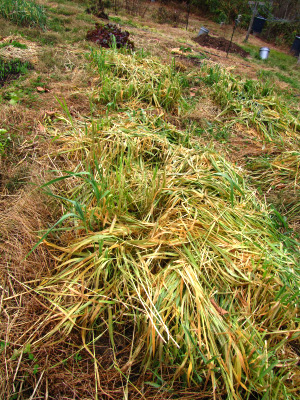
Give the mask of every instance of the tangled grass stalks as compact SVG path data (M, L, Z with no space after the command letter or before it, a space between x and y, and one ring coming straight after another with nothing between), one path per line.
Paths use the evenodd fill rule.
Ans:
M279 189L284 185L284 187L297 191L300 189L300 152L294 151L290 151L282 153L270 161L265 159L256 159L251 161L247 167L253 171L253 176L257 181L265 190L271 187Z
M300 153L296 151L289 151L287 152L283 152L272 160L262 159L256 159L252 160L248 163L247 168L255 185L261 189L270 198L283 214L291 226L298 231L300 228ZM286 225L285 220L280 219L284 227Z
M46 26L46 15L44 9L41 5L37 4L33 1L29 0L0 0L0 15L18 25L25 26L38 26L44 30Z
M65 212L59 221L41 238L52 251L56 265L51 275L45 278L34 291L49 303L49 319L54 325L43 340L59 332L63 338L79 328L85 347L104 331L108 331L114 356L114 366L129 378L131 369L135 365L143 376L151 371L153 377L149 384L166 389L178 384L209 390L215 400L226 392L228 400L249 399L253 397L297 399L297 358L291 355L288 343L298 337L296 298L299 294L299 274L298 253L280 241L281 237L263 204L258 201L236 169L216 153L185 148L150 130L149 120L143 122L132 114L106 124L93 124L82 129L73 123L71 129L59 137L64 144L59 156L68 159L69 172L56 171L56 177L44 185L45 190L62 202ZM127 363L119 368L116 343L117 336L125 338L131 349ZM51 231L52 239L45 240Z
M140 52L130 54L122 51L117 51L116 48L106 49L101 48L100 51L92 49L89 58L93 67L96 68L100 78L98 87L95 93L95 100L108 106L113 109L117 109L120 104L129 100L133 100L156 106L167 111L178 112L178 108L183 104L182 89L186 84L184 77L175 70L175 65L164 65L158 60L151 57L147 57Z
M237 122L241 122L247 125L251 125L255 127L265 140L272 141L284 140L288 137L299 138L300 126L300 119L299 112L292 112L274 92L274 88L267 82L264 83L248 79L245 80L235 76L228 71L217 66L213 68L205 64L202 67L202 75L200 79L212 88L214 100L224 108L218 117L234 113L237 117L229 124L232 125Z

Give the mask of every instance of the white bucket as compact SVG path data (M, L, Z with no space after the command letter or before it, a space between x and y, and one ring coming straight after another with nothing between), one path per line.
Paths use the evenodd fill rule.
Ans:
M270 51L270 49L266 47L262 47L261 49L260 47L260 53L259 51L260 58L264 60L267 59Z
M209 32L209 30L204 27L201 27L199 32L198 35L199 36L206 34L210 33Z

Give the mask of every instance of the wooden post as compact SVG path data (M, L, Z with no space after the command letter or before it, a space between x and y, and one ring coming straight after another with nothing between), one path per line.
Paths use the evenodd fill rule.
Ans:
M248 29L246 36L244 40L244 42L247 42L251 31L255 16L256 16L257 12L257 10L259 2L257 1L255 2L250 2L247 4L252 5L250 4L254 3L254 8L252 10L252 15Z
M186 27L186 31L188 28L189 18L191 7L191 0L188 0L187 3L188 10L187 11L187 16Z
M248 3L251 7L251 5L255 5L254 6L252 10L252 15L248 29L246 36L244 40L244 42L247 42L251 31L255 16L256 16L259 4L260 5L264 5L265 3L266 2L256 1L250 1Z

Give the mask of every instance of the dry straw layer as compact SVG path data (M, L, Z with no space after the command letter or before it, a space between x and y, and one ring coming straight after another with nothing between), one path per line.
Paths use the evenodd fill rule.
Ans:
M248 126L254 126L258 133L259 137L266 141L295 141L299 143L300 121L300 115L298 110L293 110L285 104L285 100L280 98L275 92L273 86L268 82L261 82L248 79L243 79L234 75L229 71L218 66L211 66L203 64L199 79L208 85L211 89L213 99L223 108L217 119L227 115L233 115L235 116L229 124L230 127L238 121ZM197 73L196 79L199 78Z
M247 168L250 173L253 180L258 187L266 193L269 197L274 198L274 202L277 202L287 220L295 229L299 230L300 224L300 153L296 151L288 151L282 153L271 160L261 159L254 159L249 162Z
M148 104L152 104L157 107L161 107L167 111L176 112L182 101L182 87L184 83L183 77L175 71L175 65L163 65L159 60L148 57L142 52L137 52L133 54L118 52L114 48L98 51L92 49L89 57L92 65L97 71L99 78L99 84L93 98L103 104L107 104L110 108L114 109L118 108L119 104L129 100L137 102L144 102Z
M60 221L62 225L48 245L52 249L56 264L53 274L42 282L35 291L47 299L53 312L49 318L58 322L46 337L59 331L64 337L74 329L81 329L84 343L90 342L100 332L108 329L113 349L115 335L121 334L134 343L128 362L121 371L129 376L132 365L138 364L141 371L151 370L160 376L160 385L170 387L173 382L210 389L215 398L225 390L229 399L245 399L256 393L273 398L289 398L298 382L295 374L296 360L287 356L289 339L295 340L298 334L295 299L298 293L297 253L283 243L264 206L247 187L243 178L234 167L214 152L188 149L180 145L183 133L144 111L120 114L104 123L81 127L73 122L57 140L61 145L60 157L66 157L69 171L65 173L57 172L58 176L44 186L65 205L65 213ZM128 325L136 333L131 337L128 333Z

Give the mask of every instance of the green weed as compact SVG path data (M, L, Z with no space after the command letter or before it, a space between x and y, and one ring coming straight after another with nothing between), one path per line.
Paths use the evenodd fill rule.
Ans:
M32 68L30 63L28 62L23 62L19 60L15 60L7 61L1 58L0 59L0 86L3 86L4 83L11 79L14 79L20 75L26 74L30 68Z
M12 46L16 48L25 49L29 48L27 46L27 45L14 40L11 40L13 41L2 43L0 44L0 48L9 47L7 46Z
M112 21L118 24L119 24L123 22L121 18L116 16L111 16L110 19Z
M38 26L44 30L46 26L46 15L43 7L30 0L0 0L0 15L18 25L25 26Z
M8 148L11 143L11 138L6 129L0 129L0 155L3 156L4 156Z

